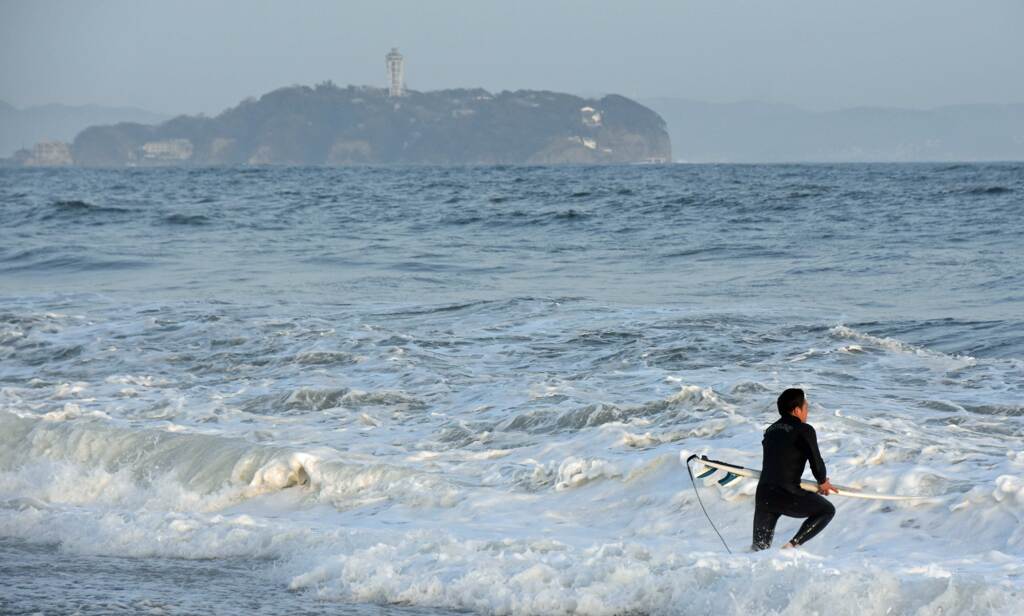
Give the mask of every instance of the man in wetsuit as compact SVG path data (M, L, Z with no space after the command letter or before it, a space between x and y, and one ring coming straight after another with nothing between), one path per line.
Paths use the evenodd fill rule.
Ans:
M781 418L766 429L763 440L763 465L756 493L753 527L753 550L762 550L770 547L778 519L781 515L806 519L795 535L784 547L797 547L814 537L830 522L835 512L834 506L822 496L837 492L829 482L819 451L814 428L807 423L808 403L802 389L787 389L778 397L777 406ZM809 460L812 473L819 484L817 494L802 490L799 485L805 466Z

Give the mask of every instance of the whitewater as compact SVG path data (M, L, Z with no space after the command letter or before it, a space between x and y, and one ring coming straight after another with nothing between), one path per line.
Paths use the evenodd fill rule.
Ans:
M1024 164L559 167L0 170L0 613L159 614L1024 614ZM698 480L704 503L734 553L728 554L704 517L680 457L693 453L760 468L761 433L775 419L777 394L790 386L804 387L831 480L868 491L930 497L919 501L880 502L831 497L837 516L824 532L799 550L779 550L801 521L782 517L772 550L749 553L755 481Z

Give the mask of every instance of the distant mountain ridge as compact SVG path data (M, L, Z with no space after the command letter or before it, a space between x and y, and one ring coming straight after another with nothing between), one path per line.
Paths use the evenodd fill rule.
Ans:
M45 141L57 141L70 142L82 130L92 125L125 122L155 123L167 120L167 115L129 107L107 107L95 105L85 105L77 106L57 104L50 104L28 107L20 109L4 101L0 101L0 157L10 157L16 150L31 148L34 144Z
M1024 160L1024 104L973 104L950 106L927 110L864 107L822 112L808 111L792 105L747 102L720 104L668 98L640 100L665 118L674 147L674 159L691 162L895 162Z
M364 86L339 87L327 81L314 87L294 86L275 90L257 99L249 99L215 117L181 116L158 125L131 123L86 128L75 138L71 150L75 164L90 166L130 166L273 164L298 165L405 164L603 164L666 161L671 159L671 146L664 120L653 111L623 96L609 95L595 100L551 91L506 91L494 94L482 89L456 89L427 92L409 91L401 97L389 97L386 89Z

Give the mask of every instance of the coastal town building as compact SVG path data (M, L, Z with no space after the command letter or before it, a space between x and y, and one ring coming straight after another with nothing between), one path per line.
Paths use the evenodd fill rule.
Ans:
M51 141L47 142L41 142L34 145L30 153L24 162L24 166L65 166L73 164L73 161L70 149L69 144L57 141Z

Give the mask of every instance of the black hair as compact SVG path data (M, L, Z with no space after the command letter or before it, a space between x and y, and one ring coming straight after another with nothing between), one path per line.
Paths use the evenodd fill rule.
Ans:
M783 416L789 415L795 409L803 406L805 399L805 395L803 390L798 388L788 388L780 394L777 400L777 407L780 415Z

